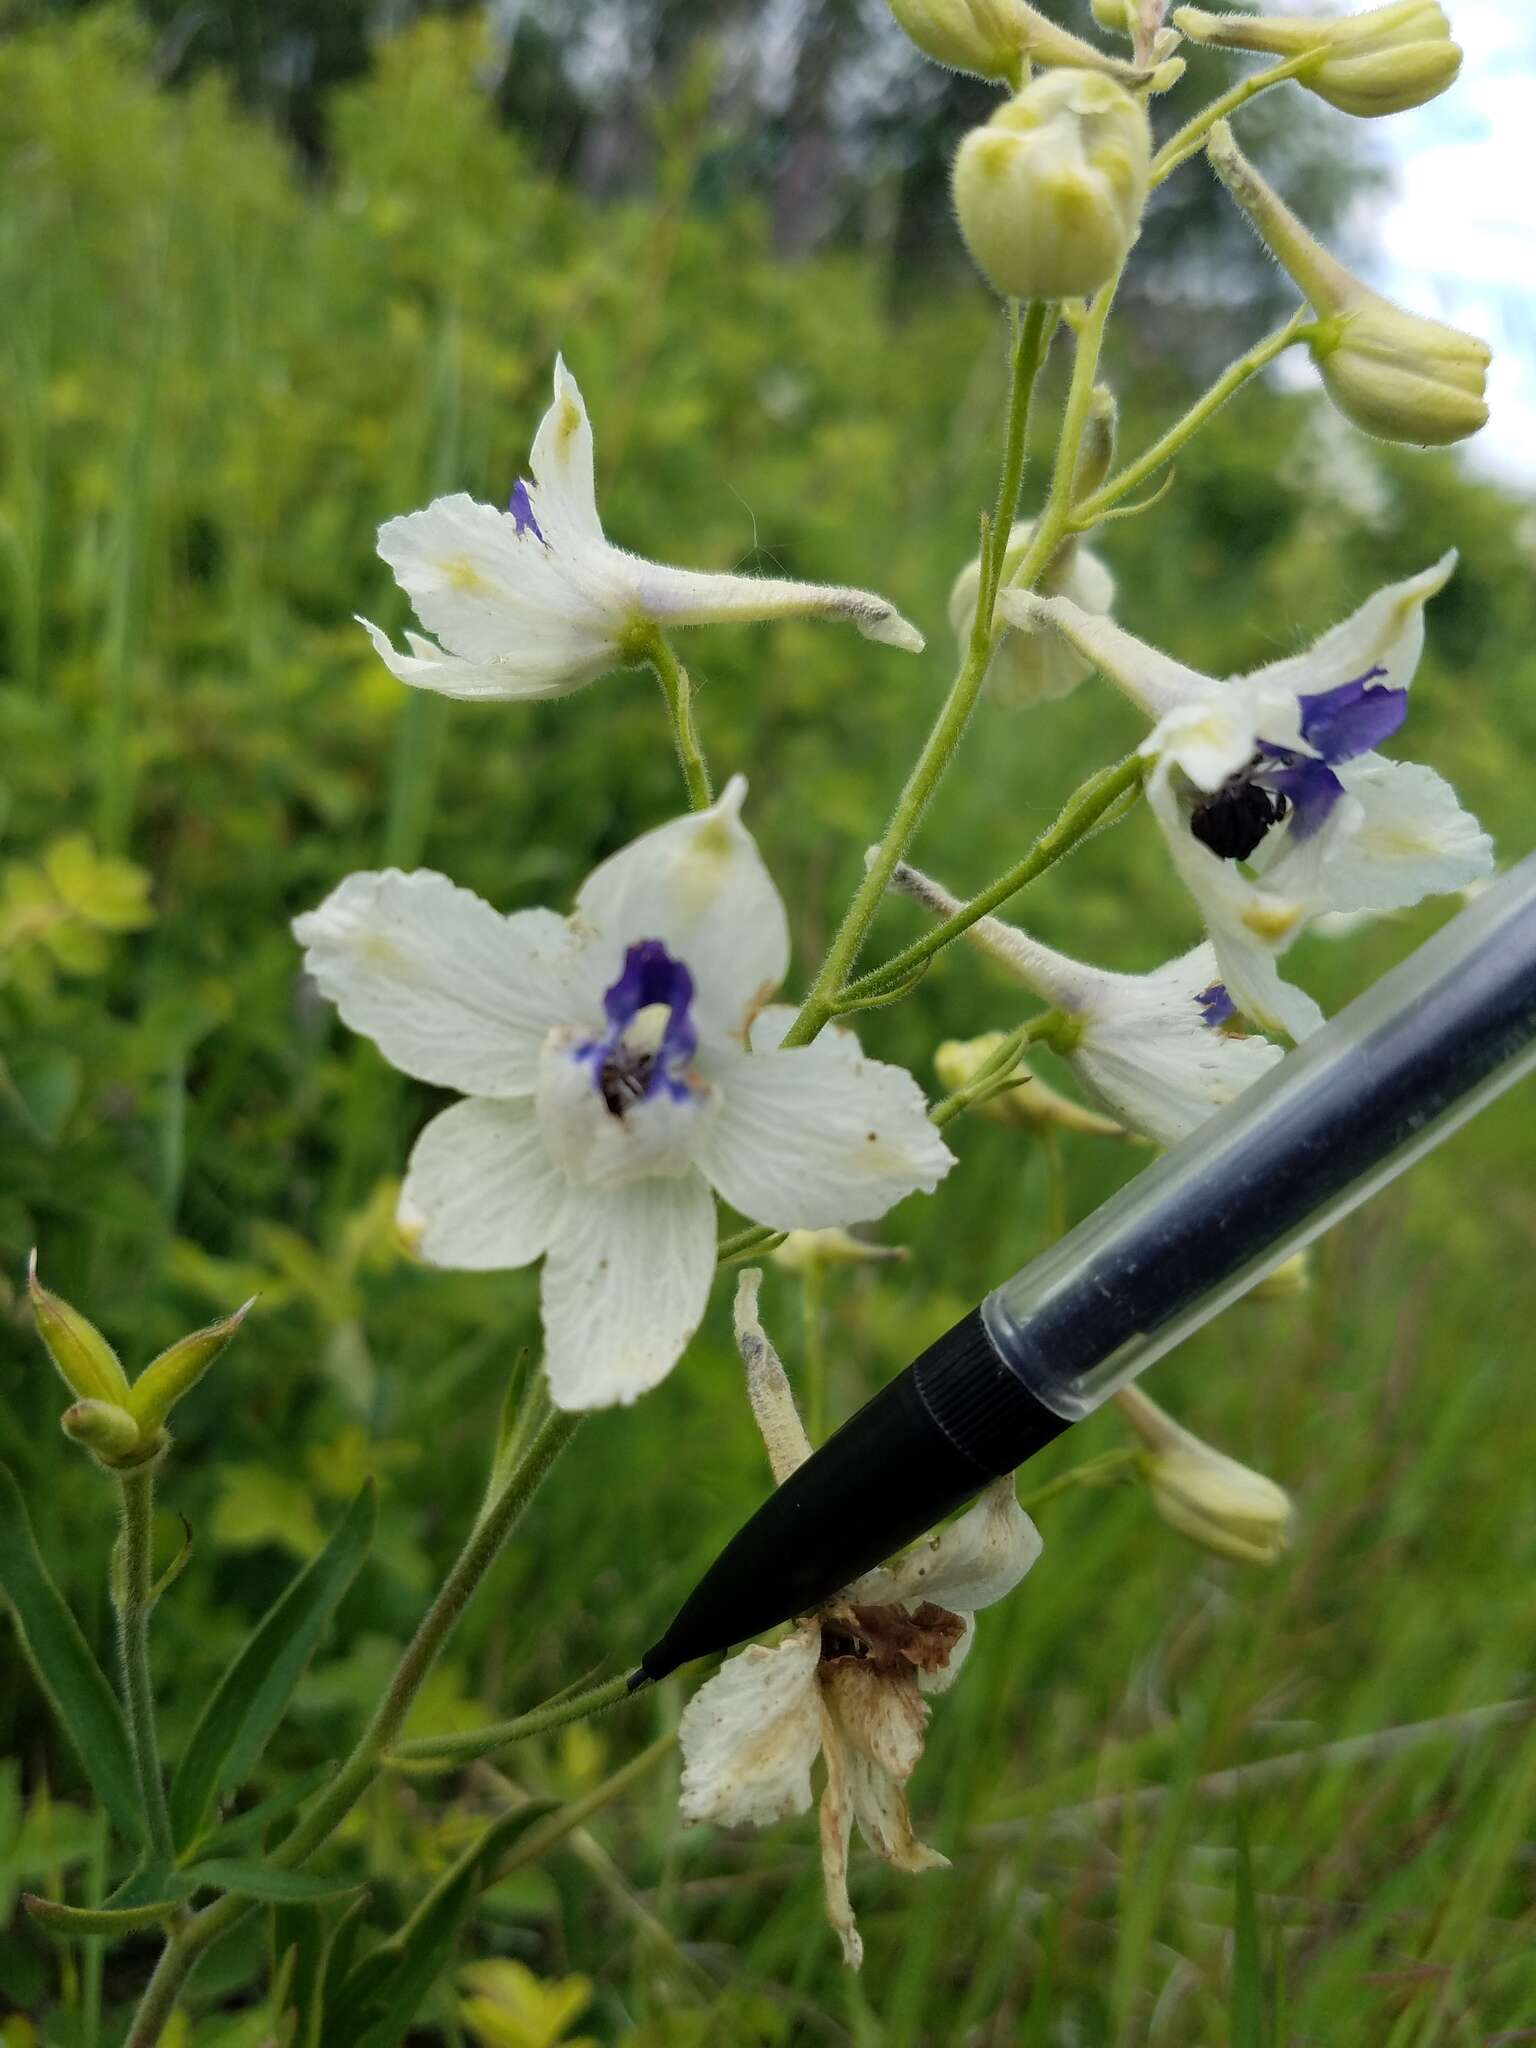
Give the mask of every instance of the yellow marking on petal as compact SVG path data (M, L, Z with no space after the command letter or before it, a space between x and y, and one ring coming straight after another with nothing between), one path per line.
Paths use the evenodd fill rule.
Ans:
M1302 911L1299 905L1262 902L1245 906L1241 913L1241 921L1249 931L1265 942L1276 943L1288 936L1301 920Z
M560 402L560 408L556 424L556 431L562 442L567 441L580 430L582 423L582 416L579 408L569 395L564 395Z
M488 594L492 587L480 570L465 555L444 559L439 565L439 571L450 587L461 592L477 594Z

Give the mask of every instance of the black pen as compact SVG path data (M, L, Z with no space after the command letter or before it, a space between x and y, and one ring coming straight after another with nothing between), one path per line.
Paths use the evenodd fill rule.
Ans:
M909 1543L996 1478L1016 1468L1418 1158L1536 1064L1536 855L1532 855L1265 1076L984 1301L845 1423L764 1504L723 1550L630 1680L633 1688L810 1610Z

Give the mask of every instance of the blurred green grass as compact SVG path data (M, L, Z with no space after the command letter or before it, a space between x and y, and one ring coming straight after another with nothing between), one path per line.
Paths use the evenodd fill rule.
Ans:
M371 543L376 522L452 485L497 498L520 469L559 346L595 415L605 522L620 542L698 566L752 565L884 590L930 632L918 662L809 624L694 638L700 724L718 770L749 768L752 819L792 908L798 973L814 963L949 672L943 601L991 488L1002 352L980 290L887 321L879 256L777 262L755 213L688 211L690 124L679 120L658 199L598 210L538 173L476 95L474 31L437 22L381 46L375 75L338 99L332 180L314 185L209 82L161 95L128 18L108 12L0 48L0 593L0 922L20 902L0 964L0 1282L40 1242L47 1280L96 1316L133 1362L260 1288L248 1330L186 1407L161 1503L195 1527L195 1560L156 1616L156 1660L171 1755L237 1640L370 1470L384 1485L383 1538L263 1770L263 1785L337 1753L462 1532L508 1363L536 1334L532 1276L443 1276L401 1262L389 1234L390 1182L431 1102L304 996L286 921L358 865L430 862L503 906L564 901L592 862L682 801L658 700L632 675L554 707L456 707L397 689L350 618L405 616ZM704 2007L616 1893L569 1853L488 1898L465 1949L591 1977L601 2040L1213 2044L1230 2038L1237 1833L1211 1774L1532 1694L1535 1418L1524 1379L1536 1304L1529 1092L1504 1102L1328 1243L1304 1299L1233 1311L1160 1373L1158 1390L1199 1429L1292 1487L1304 1516L1295 1556L1270 1576L1215 1567L1158 1525L1135 1491L1070 1494L1043 1512L1046 1558L1009 1607L986 1616L967 1681L940 1704L913 1796L920 1829L956 1866L917 1883L857 1864L869 1966L849 1981L823 1928L811 1824L744 1841L679 1831L666 1774L596 1825L628 1888L726 1987ZM1536 686L1535 514L1440 459L1367 447L1306 399L1249 393L1219 420L1155 515L1108 538L1125 623L1213 670L1248 665L1308 638L1374 586L1460 544L1464 568L1436 606L1407 743L1451 777L1512 858L1528 849ZM1532 1720L1521 1713L1469 1733L1261 1775L1245 1799L1261 1956L1284 1975L1287 2040L1419 2048L1505 2037L1536 2017L1531 1860ZM670 1382L633 1411L594 1418L428 1688L418 1732L512 1710L641 1645L766 1482L733 1363L723 1285L706 1331ZM1045 1162L1007 1131L957 1126L963 1170L883 1226L912 1262L830 1281L831 1413L841 1416L1043 1238ZM978 887L1016 855L1082 775L1138 737L1128 711L1093 684L1032 717L985 704L919 850L955 887ZM106 1499L55 1427L61 1401L14 1292L0 1327L0 1439L88 1633L105 1643ZM1094 841L1018 906L1044 938L1114 966L1153 966L1196 930L1144 817ZM337 1852L377 1870L377 1923L406 1911L488 1797L476 1778L381 1786ZM926 1075L935 1042L1014 1020L1012 994L971 957L945 960L909 1004L864 1020L866 1043ZM507 1763L530 1790L581 1791L677 1713L677 1683L658 1700ZM88 2038L61 1953L16 1923L0 1939L0 1998L63 2044ZM1292 956L1330 1008L1371 980L1446 914L1438 905ZM31 1786L80 1793L11 1645L0 1660L0 1733ZM251 1953L231 1944L198 1980L199 2044L238 2040ZM1120 376L1133 446L1179 397L1130 351ZM1118 1154L1071 1152L1067 1199L1083 1215L1127 1170ZM803 1355L797 1283L771 1274L764 1304L793 1372ZM106 1963L106 2041L148 1955L128 1945ZM80 847L148 874L149 925ZM1105 1417L1041 1465L1042 1477L1115 1441ZM898 905L879 927L893 945L914 929ZM444 2003L421 2038L458 2039Z

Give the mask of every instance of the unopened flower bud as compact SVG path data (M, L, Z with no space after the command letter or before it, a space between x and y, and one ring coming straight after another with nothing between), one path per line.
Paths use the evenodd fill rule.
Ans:
M901 1261L908 1257L907 1247L882 1245L859 1238L840 1226L791 1230L782 1243L769 1254L770 1262L786 1270L801 1273L812 1267L846 1264Z
M1237 148L1227 123L1214 127L1207 149L1213 167L1276 258L1320 316L1307 341L1331 401L1353 424L1384 439L1418 445L1446 445L1478 431L1488 419L1483 387L1491 354L1487 344L1451 326L1407 313L1363 284L1312 237Z
M72 1391L80 1400L125 1405L129 1390L127 1379L117 1355L103 1335L76 1309L40 1285L34 1249L29 1266L28 1285L35 1325L58 1371Z
M1009 626L1001 636L988 671L989 685L1003 701L1020 707L1065 696L1093 671L1093 666L1062 635L1046 631L1029 631ZM1109 614L1115 594L1114 580L1104 563L1074 536L1058 547L1036 586L1043 596L1066 596L1087 612ZM962 648L968 645L974 624L980 581L979 557L963 568L952 589L948 616ZM1006 588L1022 560L1034 530L1033 520L1014 525L1005 552L1001 587Z
M64 1434L91 1452L102 1465L118 1468L140 1462L145 1452L138 1425L127 1410L112 1403L92 1399L79 1401L66 1410L59 1420Z
M1288 1545L1294 1513L1289 1496L1270 1479L1220 1452L1182 1427L1135 1387L1125 1387L1112 1398L1147 1449L1140 1465L1157 1511L1170 1526L1217 1555L1241 1562L1274 1564Z
M1285 60L1317 50L1316 60L1297 73L1298 81L1339 110L1361 117L1383 116L1419 106L1445 90L1456 79L1463 53L1451 37L1449 23L1437 0L1397 0L1355 15L1289 16L1212 14L1195 7L1180 7L1173 17L1180 30L1194 41L1271 54Z
M1135 13L1133 0L1091 0L1091 12L1094 20L1099 27L1110 32L1130 36L1133 31Z
M917 48L940 64L989 79L1012 79L1017 76L1024 49L1024 28L1021 9L1006 0L888 0L895 19Z
M1126 1127L1078 1104L1037 1077L1022 1058L1009 1069L1007 1078L1010 1084L976 1105L978 1114L1010 1128L1036 1133L1057 1130L1127 1141L1135 1136ZM935 1072L946 1091L955 1092L969 1085L1001 1048L1007 1034L992 1031L969 1040L951 1040L941 1043L934 1054Z
M146 1443L157 1439L171 1409L201 1378L238 1331L253 1302L248 1301L229 1318L183 1337L149 1364L128 1391L127 1405Z
M1113 464L1117 439L1118 407L1112 390L1106 384L1097 384L1092 390L1073 476L1073 499L1080 501L1092 495L1105 481Z
M953 167L953 194L963 238L973 259L994 288L1005 296L1052 301L1088 295L1116 272L1135 237L1150 182L1150 133L1144 107L1111 78L1064 69L1039 76L962 142Z

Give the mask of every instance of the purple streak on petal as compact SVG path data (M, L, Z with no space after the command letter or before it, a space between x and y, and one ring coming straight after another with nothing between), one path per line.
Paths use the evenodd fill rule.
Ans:
M1253 781L1287 800L1292 809L1291 835L1300 841L1309 838L1323 827L1345 788L1326 761L1299 755L1261 741L1260 750L1267 763L1253 772Z
M1407 715L1407 691L1371 685L1387 672L1378 666L1359 678L1325 692L1299 696L1302 737L1325 762L1346 762L1378 745L1398 730Z
M528 485L525 480L519 478L510 495L507 510L514 519L516 535L521 538L530 530L539 541L547 546L546 540L535 515Z
M1218 1029L1236 1016L1236 1006L1224 984L1218 981L1210 985L1196 995L1195 1001L1202 1013L1202 1023L1209 1028Z

